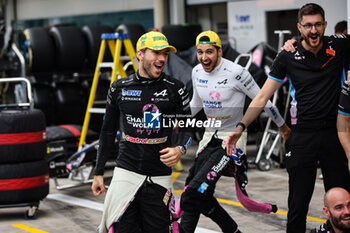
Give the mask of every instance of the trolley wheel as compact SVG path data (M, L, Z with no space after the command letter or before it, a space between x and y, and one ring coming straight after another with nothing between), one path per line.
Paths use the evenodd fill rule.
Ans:
M32 220L36 219L37 215L37 212L38 206L31 206L27 211L26 209L25 215L25 219L28 220Z
M267 171L271 169L271 162L270 160L262 159L258 162L257 166L259 170L263 171Z

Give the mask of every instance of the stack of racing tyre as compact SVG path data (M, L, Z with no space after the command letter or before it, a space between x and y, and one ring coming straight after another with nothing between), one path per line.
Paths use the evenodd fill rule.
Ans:
M46 144L45 117L41 110L35 109L0 109L0 205L7 206L19 204L31 206L35 203L37 203L48 195L49 191L49 175L48 166L46 160Z

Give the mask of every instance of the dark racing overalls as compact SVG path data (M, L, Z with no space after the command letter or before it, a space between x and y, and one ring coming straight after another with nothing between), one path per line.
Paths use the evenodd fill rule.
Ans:
M163 74L158 79L150 79L139 77L136 73L125 78L118 80L112 84L109 90L107 100L106 113L101 132L96 164L95 175L103 175L106 161L115 143L116 130L122 130L122 136L119 146L119 151L116 160L117 167L148 177L137 192L134 199L119 220L114 226L114 231L120 233L142 232L155 233L171 232L171 216L165 198L169 195L168 190L152 181L152 176L171 176L172 169L161 162L159 151L167 147L173 147L177 145L181 145L187 148L190 144L191 138L185 133L176 145L172 142L173 126L171 122L178 116L190 116L189 101L188 93L184 85L179 81Z
M209 217L218 224L223 232L230 233L238 233L240 232L236 223L223 208L219 204L214 196L213 196L216 184L222 175L227 176L234 177L237 198L246 209L254 212L269 213L277 211L277 206L269 203L259 203L249 198L246 190L246 186L248 182L247 173L247 162L246 155L237 147L236 153L229 156L226 154L226 150L222 147L223 140L217 137L216 132L205 148L198 155L195 162L191 168L187 177L185 190L180 199L180 206L176 205L176 214L184 210L182 217L187 214L186 218L182 218L181 225L183 232L187 233L194 232L197 224L198 219L201 213Z
M220 177L224 174L225 170L230 163L233 162L222 147L222 140L214 137L212 139L201 153L196 157L196 161L190 169L189 174L186 180L186 189L181 198L181 209L184 210L183 217L181 221L181 226L184 232L189 233L194 233L200 214L203 214L216 222L223 232L235 232L238 228L237 224L217 201L214 195L216 184Z

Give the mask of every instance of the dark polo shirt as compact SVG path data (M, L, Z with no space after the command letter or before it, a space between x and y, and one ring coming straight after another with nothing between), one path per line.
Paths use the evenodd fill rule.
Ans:
M350 37L343 35L338 35L334 36L324 36L322 49L316 55L304 49L301 43L302 39L295 44L296 52L293 53L282 51L278 54L274 62L270 73L269 78L282 82L286 76L291 84L291 94L292 98L291 107L291 122L292 126L322 127L326 125L335 125L337 114L337 109L342 82L344 78L344 71L346 51L349 51L350 43Z

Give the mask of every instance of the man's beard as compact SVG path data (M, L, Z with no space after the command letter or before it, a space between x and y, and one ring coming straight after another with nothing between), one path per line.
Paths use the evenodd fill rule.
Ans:
M350 222L346 222L349 224L345 224L341 222L342 219L350 216L349 214L341 216L342 217L336 218L332 215L331 211L329 211L330 216L330 220L334 226L340 230L347 232L349 232L350 230Z
M219 56L218 54L215 59L211 60L210 61L210 70L208 71L204 70L207 72L209 72L209 73L213 71L218 64ZM203 63L203 61L200 62Z
M317 48L322 42L324 34L324 32L320 33L316 33L318 36L318 43L316 45L311 43L310 41L311 39L311 33L309 33L306 35L302 34L303 39L308 46L312 48Z
M152 76L152 72L153 64L149 62L145 62L143 65L143 69L146 74L147 74L150 79L155 79L159 78L161 74L159 74L156 78L153 74Z

